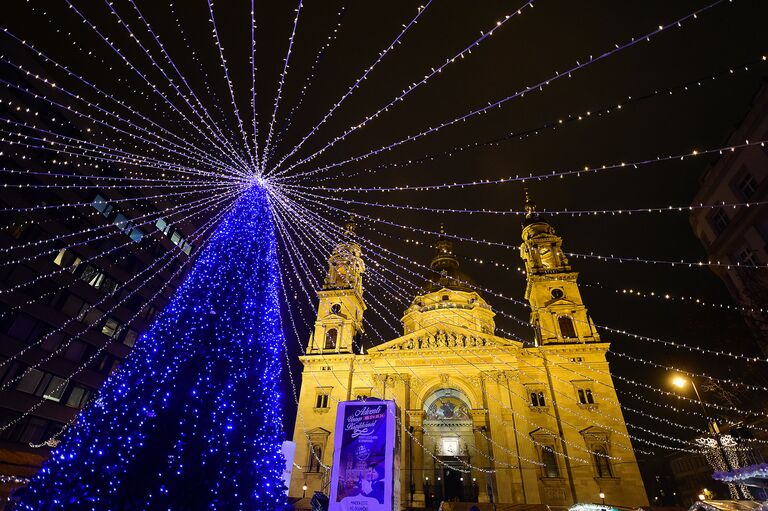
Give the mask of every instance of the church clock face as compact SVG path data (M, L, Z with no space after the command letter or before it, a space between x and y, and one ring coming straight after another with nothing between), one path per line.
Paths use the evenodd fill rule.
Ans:
M331 306L331 313L338 315L341 311L341 304L336 303Z
M554 299L558 299L562 298L564 295L563 289L555 288L551 290L551 295Z

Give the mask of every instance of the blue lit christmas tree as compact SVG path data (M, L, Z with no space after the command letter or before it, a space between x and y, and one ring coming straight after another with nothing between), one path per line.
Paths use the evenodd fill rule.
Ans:
M274 510L283 502L281 443L283 439L278 388L280 367L278 349L282 340L278 312L278 274L275 233L266 190L254 186L239 198L210 239L188 277L148 332L143 336L121 368L105 383L96 400L83 412L39 474L32 481L20 507L29 510L179 510L202 509L229 510Z

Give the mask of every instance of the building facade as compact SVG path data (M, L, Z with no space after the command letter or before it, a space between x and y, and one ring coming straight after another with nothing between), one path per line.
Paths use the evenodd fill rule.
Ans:
M86 175L122 175L119 169L106 165L98 169L50 152L27 152L17 144L0 146L0 165L5 185L0 202L0 355L0 505L10 492L37 472L55 444L57 435L92 398L106 378L121 362L184 277L183 265L194 251L188 235L196 230L190 222L178 222L162 213L173 205L156 197L162 190L111 187ZM84 135L66 115L33 95L5 87L0 93L0 113L3 118L79 137ZM45 175L41 170L81 176L70 181L81 187L56 187L63 182ZM35 87L23 76L5 68L0 76L9 82L26 84L33 93ZM17 141L11 135L4 142Z
M722 263L729 266L711 266L712 270L722 279L733 298L741 309L759 347L768 356L768 278L764 270L749 267L768 264L768 147L761 145L725 152L705 171L692 205L758 203L749 207L695 208L689 216L694 233L701 241L711 261ZM749 142L762 141L768 139L768 81L761 88L754 98L750 111L731 135L726 144L736 146Z
M529 342L497 336L493 308L473 287L469 278L461 272L450 241L440 238L430 267L435 278L426 284L402 316L403 335L359 354L354 340L363 331L363 274L365 270L361 248L349 229L347 239L335 247L323 289L319 293L317 319L302 361L304 367L294 437L297 447L289 495L295 498L326 490L332 462L337 402L366 398L394 400L399 407L401 496L403 507L436 508L442 500L564 506L579 502L600 502L601 492L609 504L638 507L648 501L605 356L609 343L601 340L582 300L576 277L562 250L560 238L529 201L520 250L528 275L525 297L530 305L535 340Z

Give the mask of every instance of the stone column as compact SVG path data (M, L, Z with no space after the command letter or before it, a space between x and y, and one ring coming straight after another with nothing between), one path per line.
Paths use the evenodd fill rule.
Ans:
M424 412L421 410L409 410L408 414L410 425L413 429L412 450L412 462L414 490L411 506L416 507L425 507L424 481L427 473L424 464L423 436L424 432L423 427L423 420ZM409 493L411 488L408 488Z
M490 460L491 456L486 438L489 434L486 427L486 414L487 410L472 410L472 416L474 439L476 451L476 455L472 463L475 466L484 469L489 469L493 468L492 464ZM472 476L477 478L478 490L478 502L491 502L487 491L489 478L494 475L486 472L480 472Z

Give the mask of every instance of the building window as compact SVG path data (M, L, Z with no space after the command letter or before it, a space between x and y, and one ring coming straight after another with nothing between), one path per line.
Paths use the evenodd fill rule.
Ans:
M325 393L319 393L316 397L316 404L315 408L320 409L328 409L329 407L329 394Z
M537 390L531 390L530 395L531 407L542 407L546 406L545 396L543 391Z
M128 329L122 342L129 347L133 347L139 335L137 331L133 329Z
M66 349L63 355L64 358L73 362L79 363L83 361L88 354L90 350L89 345L81 341L77 340L72 340Z
M560 477L559 469L555 452L554 447L546 445L541 446L541 459L543 466L544 477L551 478L556 478Z
M28 232L32 226L32 223L20 215L16 215L11 219L4 222L2 228L8 235L17 240L22 240Z
M59 266L69 269L73 274L76 270L78 265L80 264L81 260L78 256L71 251L62 248L54 258L54 263Z
M117 338L121 332L123 325L113 318L107 317L102 326L101 333L111 338Z
M336 348L336 344L338 335L337 329L331 329L326 331L325 340L325 344L324 349L328 350L332 350Z
M29 343L35 343L49 331L49 327L45 324L24 313L17 313L8 327L6 332L9 336L21 341Z
M57 376L33 368L29 368L24 374L17 384L16 389L46 399L59 402L65 389L65 380Z
M68 407L80 409L84 407L90 397L91 391L88 389L79 385L74 385L71 390L67 399L66 404Z
M449 295L443 295L442 297L442 301L449 301Z
M742 177L738 182L736 186L743 199L749 199L754 195L758 188L758 183L756 179L749 173L745 173Z
M562 338L567 339L577 338L573 322L571 318L567 316L561 316L558 318L558 322L561 332Z
M711 217L712 226L717 234L721 233L728 227L730 220L727 214L723 208L717 208L713 213Z
M591 389L587 388L578 388L577 391L579 403L584 405L589 404L593 404L595 403L593 394Z
M85 301L83 305L77 316L77 319L89 325L96 323L103 316L103 312L98 309L94 308Z
M759 264L759 262L754 252L748 247L746 247L740 251L737 255L737 260L741 263L748 265L755 266Z
M98 193L92 202L92 206L98 211L105 217L109 217L113 210L113 206L109 204L107 198Z
M612 470L606 448L603 446L598 446L593 451L593 456L595 463L597 476L603 478L608 478L613 477Z

